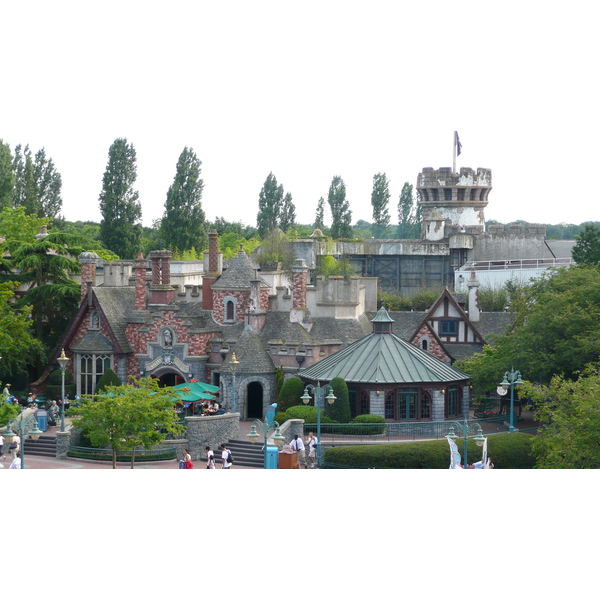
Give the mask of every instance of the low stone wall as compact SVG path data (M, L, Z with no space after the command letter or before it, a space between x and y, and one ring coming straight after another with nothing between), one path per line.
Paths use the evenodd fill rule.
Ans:
M204 448L208 446L215 452L222 443L227 443L229 439L234 439L239 435L240 425L239 427L240 413L228 413L223 415L210 416L186 417L187 434L186 439L192 460L198 460L205 457L205 452Z

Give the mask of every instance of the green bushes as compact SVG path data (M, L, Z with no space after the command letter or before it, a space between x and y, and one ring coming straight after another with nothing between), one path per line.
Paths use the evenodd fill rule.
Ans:
M108 386L121 386L122 382L116 374L112 369L108 368L105 372L100 378L96 387L96 393L100 393Z
M300 399L304 392L304 385L299 377L291 377L284 382L277 400L278 409L280 412L284 412L291 407L296 406L302 403Z
M446 439L432 441L330 448L324 451L324 467L329 468L365 468L388 469L448 469L450 462L450 454L449 445ZM532 453L532 436L524 433L507 433L488 436L488 454L497 469L535 469L535 459ZM471 464L481 459L483 450L472 439L468 439L468 459ZM463 449L462 439L457 444L462 455Z
M276 413L275 420L281 425L289 419L303 419L307 423L317 423L317 408L309 405L302 405L300 406L292 406L286 411L281 411ZM337 423L334 421L322 412L321 415L321 423Z
M385 419L383 416L367 414L363 414L352 419L351 424L354 423L362 425L371 425L368 428L360 427L355 430L349 428L344 430L349 434L376 435L382 435L385 431Z
M46 397L50 400L61 397L62 391L62 373L61 369L56 369L50 373L48 377L48 383L45 391ZM70 370L65 370L65 394L69 394L72 399L75 393L75 386L73 383L73 376Z
M339 423L348 423L351 418L351 412L349 402L349 394L347 385L344 379L337 377L332 380L330 384L336 397L336 399L333 404L326 404L325 409L326 415L331 419Z

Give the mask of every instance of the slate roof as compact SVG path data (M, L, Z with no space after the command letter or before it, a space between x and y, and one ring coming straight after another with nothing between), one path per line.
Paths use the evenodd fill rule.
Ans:
M114 350L113 344L99 331L90 331L83 338L70 346L70 349L81 352L92 352L96 353L101 352L113 352Z
M132 287L101 287L93 287L93 291L122 351L127 354L133 351L125 334L126 322L126 315L135 308L135 289Z
M245 373L274 373L276 369L272 359L270 355L261 342L257 334L252 331L250 327L245 327L235 345L235 352L237 360L240 362L236 374ZM219 369L224 372L230 372L230 368L229 361L225 361Z
M372 333L298 373L299 376L306 379L331 381L336 376L353 383L404 384L429 383L446 383L468 379L469 376L432 356L426 352L390 333Z
M260 288L270 288L271 286L262 279L257 273L255 268L249 258L243 250L240 250L234 258L229 261L228 266L222 275L211 287L215 290L244 289L249 289L251 280L260 280Z

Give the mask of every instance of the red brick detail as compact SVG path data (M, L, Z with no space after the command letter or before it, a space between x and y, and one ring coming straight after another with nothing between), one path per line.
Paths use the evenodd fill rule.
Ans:
M292 295L292 307L295 308L302 309L306 308L306 296L307 274L305 270L293 272Z
M83 262L81 265L81 301L86 296L87 290L87 283L88 281L92 282L92 287L96 286L96 262Z
M424 324L415 335L412 342L416 346L422 349L421 342L423 338L426 338L428 342L428 347L427 352L433 356L446 363L450 361L450 357L445 350L440 344L434 335L432 335L431 330Z
M209 259L208 270L210 275L214 275L218 274L218 267L219 263L218 259L219 247L218 249L219 238L218 233L214 230L209 231Z
M135 310L145 310L146 306L146 262L140 254L135 262L134 271L135 269Z

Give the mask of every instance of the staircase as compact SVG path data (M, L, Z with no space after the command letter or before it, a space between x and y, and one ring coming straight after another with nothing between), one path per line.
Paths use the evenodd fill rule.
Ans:
M261 470L264 466L264 460L263 443L258 443L254 444L246 440L229 440L226 445L229 450L231 451L234 463L233 464L233 469L237 466L260 468ZM217 458L219 455L217 452Z
M56 437L42 435L38 440L25 439L23 445L25 453L25 456L42 456L56 458L56 452L57 444Z

